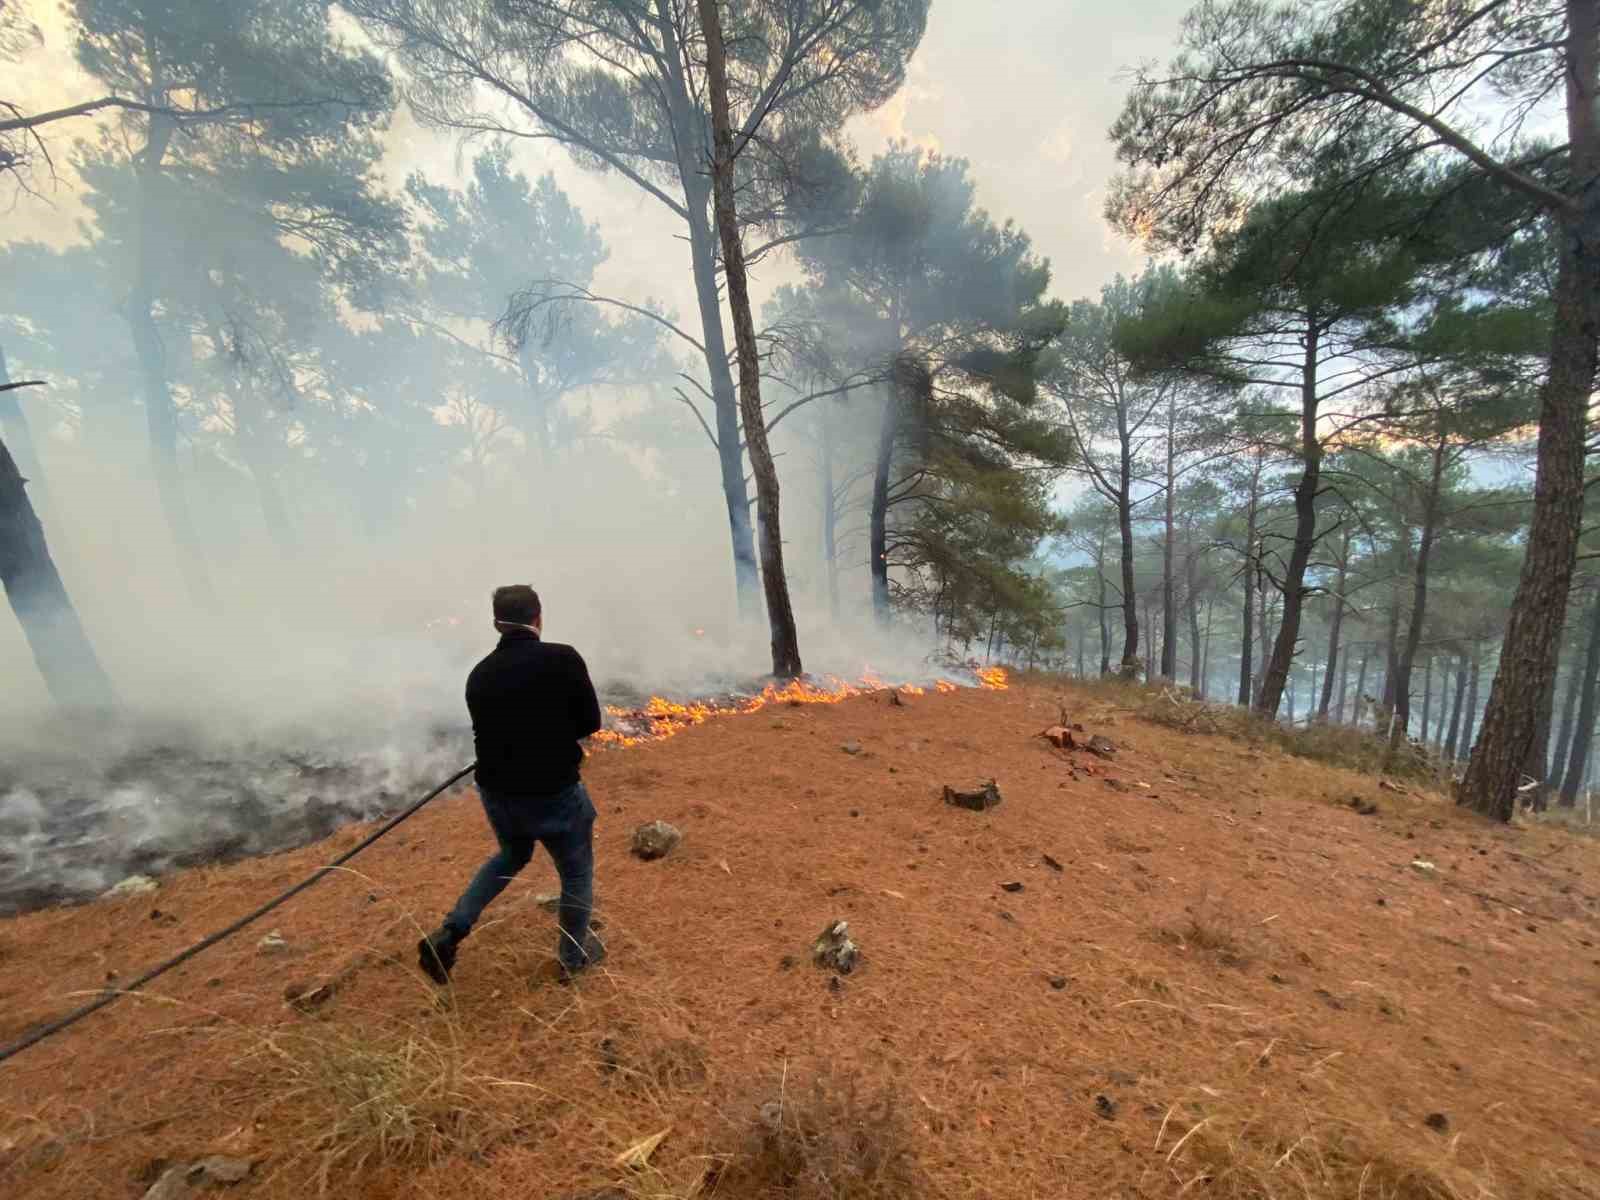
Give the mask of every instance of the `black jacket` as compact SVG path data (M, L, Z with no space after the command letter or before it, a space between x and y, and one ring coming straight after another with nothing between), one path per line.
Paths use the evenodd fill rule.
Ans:
M584 752L578 742L598 730L602 723L599 703L583 659L572 646L544 642L531 631L504 632L497 647L470 672L466 687L466 700L473 726L477 757L476 780L483 790L505 795L549 795L577 783Z

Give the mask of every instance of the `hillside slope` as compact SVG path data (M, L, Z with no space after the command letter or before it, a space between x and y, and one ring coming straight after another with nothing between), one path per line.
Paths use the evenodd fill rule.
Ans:
M1240 743L1149 726L1090 691L1035 684L887 701L885 694L718 720L659 744L596 755L586 771L599 811L597 904L612 953L604 969L572 989L553 982L554 921L534 900L556 888L548 861L538 857L464 946L453 991L439 1003L412 966L419 926L432 926L489 848L470 792L444 798L334 877L256 927L161 980L157 995L129 999L0 1067L0 1193L32 1197L140 1197L172 1165L215 1153L252 1161L252 1174L227 1194L299 1198L321 1182L342 1197L657 1195L767 1195L785 1172L795 1194L964 1197L1246 1195L1600 1197L1600 847L1553 831L1486 827L1433 797L1397 796L1360 777ZM317 847L168 878L158 892L0 923L0 1041L182 947L302 876L362 834L347 829ZM835 918L848 919L864 964L839 981L810 962L811 940ZM1036 735L1061 709L1119 745L1113 761L1056 750ZM685 831L677 852L648 864L627 853L633 826L659 817ZM982 815L942 804L939 789L993 776L1005 802ZM642 1170L617 1165L618 1154L665 1130ZM324 983L334 990L297 1007L284 998Z

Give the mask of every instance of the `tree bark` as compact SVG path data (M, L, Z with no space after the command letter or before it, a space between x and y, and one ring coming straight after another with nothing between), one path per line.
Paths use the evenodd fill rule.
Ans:
M1327 667L1316 716L1323 721L1328 720L1333 694L1335 671L1339 661L1341 632L1344 613L1351 535L1348 528L1342 533L1339 567L1336 581L1334 610L1331 618L1327 658ZM1341 684L1341 712L1343 705L1343 697Z
M869 559L872 607L875 616L882 623L887 623L890 617L890 598L888 582L887 541L887 514L893 453L899 425L899 377L901 373L897 368L894 381L884 388L885 396L874 464L873 486L869 514Z
M756 486L762 580L770 625L773 674L780 678L796 678L802 671L797 632L783 563L778 480L770 449L760 395L760 368L743 253L735 208L734 149L728 102L725 55L716 0L698 0L705 41L714 141L712 160L714 199L739 367L739 402L744 433Z
M1190 686L1198 695L1201 691L1203 663L1203 652L1199 611L1196 557L1192 544L1187 549L1185 568L1186 603L1191 643Z
M29 499L23 477L4 442L0 440L0 580L52 697L61 708L79 712L109 712L115 705L114 692L73 607L64 584L48 550L44 532Z
M1373 645L1369 643L1364 646L1357 680L1354 707L1352 715L1352 725L1359 727L1361 722L1366 697L1365 686Z
M1164 679L1176 682L1177 670L1178 615L1176 600L1174 533L1175 529L1176 429L1176 388L1169 388L1165 456L1165 487L1163 561L1163 640L1161 650L1161 674Z
M32 499L43 501L47 497L42 466L37 454L31 430L20 402L20 389L0 390L0 435L11 447L15 462L24 479L30 486ZM3 346L0 346L0 389L11 383Z
M1250 496L1246 516L1245 562L1243 573L1244 591L1241 618L1242 625L1238 703L1242 707L1250 706L1252 699L1253 672L1252 656L1254 633L1252 626L1255 576L1256 534L1259 504L1259 486L1261 470L1261 458L1258 452L1253 461Z
M1105 573L1105 558L1106 542L1103 526L1097 545L1096 562L1098 585L1098 610L1100 645L1100 676L1104 677L1110 673L1110 634L1108 616L1108 606L1107 583Z
M125 310L141 371L153 473L161 506L176 546L181 568L192 599L202 608L213 611L219 606L184 492L177 455L178 425L166 370L165 351L154 317L154 235L160 198L155 194L162 175L161 164L177 125L172 118L155 115L151 117L147 145L134 159L138 213L133 284Z
M1597 686L1600 682L1600 589L1597 589L1590 608L1590 630L1583 673L1580 705L1566 763L1565 775L1561 782L1559 804L1567 808L1574 807L1588 767L1590 749L1594 735L1597 709Z
M723 326L716 267L717 237L707 216L714 189L706 177L706 163L701 157L705 132L698 105L692 100L674 24L662 10L658 13L669 86L668 100L676 148L676 166L685 196L692 270L715 420L721 482L730 530L738 610L742 619L753 620L757 613L758 567L741 446L740 401L736 395Z
M1349 674L1349 654L1347 650L1343 655L1340 663L1337 708L1333 719L1338 723L1342 723L1346 720Z
M1427 723L1434 715L1434 656L1430 655L1422 660L1422 720L1419 720L1416 734L1418 741L1427 742Z
M1117 505L1118 509L1121 583L1123 600L1124 638L1120 663L1121 674L1130 678L1138 674L1140 664L1139 655L1140 631L1135 590L1135 549L1132 527L1130 481L1132 465L1126 437L1123 438L1121 482ZM1119 419L1125 426L1125 420L1119 408Z
M1566 89L1570 179L1579 181L1566 208L1555 214L1559 235L1559 257L1548 373L1542 390L1533 515L1524 560L1482 726L1458 794L1459 803L1495 820L1508 821L1515 811L1519 773L1530 754L1537 729L1532 706L1556 671L1556 649L1565 620L1567 599L1575 567L1583 506L1586 417L1596 372L1597 339L1600 335L1600 189L1593 184L1600 172L1600 6L1589 0L1567 0Z
M1456 684L1447 737L1443 747L1444 758L1447 762L1456 761L1460 738L1468 675L1465 655L1458 655L1456 667Z
M1388 758L1391 765L1409 733L1411 677L1426 618L1430 559L1437 533L1439 497L1445 462L1445 445L1442 436L1433 445L1429 481L1423 499L1422 520L1413 572L1412 598L1409 621L1403 645L1399 652L1393 687L1395 720L1391 734ZM1422 715L1422 738L1426 739L1429 697L1425 694Z
M1146 680L1152 679L1155 669L1155 648L1153 638L1146 648L1146 653L1144 665L1144 676ZM1150 603L1147 599L1144 605L1144 622L1147 630L1151 625Z
M1283 587L1283 613L1256 707L1259 714L1270 718L1275 716L1297 647L1302 612L1306 591L1304 580L1316 542L1316 498L1319 490L1322 450L1317 429L1319 399L1317 374L1321 327L1315 312L1307 314L1301 386L1301 453L1303 470L1293 498L1296 520L1294 539Z
M1549 744L1555 704L1556 676L1551 673L1538 699L1535 714L1534 734L1521 773L1534 785L1519 794L1524 804L1536 811L1543 811L1548 800L1550 767L1549 756Z
M1463 731L1457 747L1459 761L1467 761L1473 743L1473 733L1477 715L1481 660L1482 654L1481 647L1474 642L1470 669L1468 694L1463 717Z

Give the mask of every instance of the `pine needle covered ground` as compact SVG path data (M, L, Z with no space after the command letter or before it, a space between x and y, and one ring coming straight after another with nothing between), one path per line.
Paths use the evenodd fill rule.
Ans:
M299 1199L322 1190L344 1197L1060 1197L1573 1198L1600 1197L1600 843L1553 830L1481 825L1442 800L1248 742L1143 721L1137 697L1037 681L991 690L772 709L691 729L666 742L596 755L586 772L599 810L597 903L612 954L602 970L573 989L554 981L554 919L535 899L556 889L548 861L538 858L464 947L453 989L437 997L413 969L414 945L489 849L471 793L447 797L270 921L221 946L134 997L0 1067L0 1195L138 1198L174 1168L217 1154L251 1167L226 1195ZM171 953L300 877L362 834L349 829L302 851L169 877L157 893L32 914L0 924L0 1040ZM811 964L812 940L841 918L864 956L842 979ZM629 856L631 829L658 818L680 826L684 843L656 863ZM1113 758L1056 748L1037 734L1065 716L1117 745ZM941 790L995 778L1004 802L980 814L944 804Z

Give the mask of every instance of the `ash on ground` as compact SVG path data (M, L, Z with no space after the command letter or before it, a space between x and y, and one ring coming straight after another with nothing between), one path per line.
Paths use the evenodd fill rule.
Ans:
M9 751L0 762L0 914L9 915L51 904L92 899L131 874L157 875L175 868L231 861L301 846L325 837L346 823L374 819L396 811L471 759L471 739L464 729L420 728L406 737L375 737L367 742L330 742L312 735L281 742L202 740L179 728L124 729L64 746L65 739L35 738L24 752Z
M0 751L0 917L59 903L89 901L131 875L159 875L173 869L233 861L303 846L326 837L345 824L390 816L470 761L474 752L467 722L433 718L405 722L391 708L366 712L359 732L343 731L336 736L308 725L272 728L247 738L202 731L192 724L126 724L107 730L92 730L48 720L18 734L21 747ZM607 717L607 727L632 738L656 733L651 717L637 711L655 692L621 679L605 678L597 686L603 706L624 713ZM772 681L731 675L705 680L673 697L736 709Z

